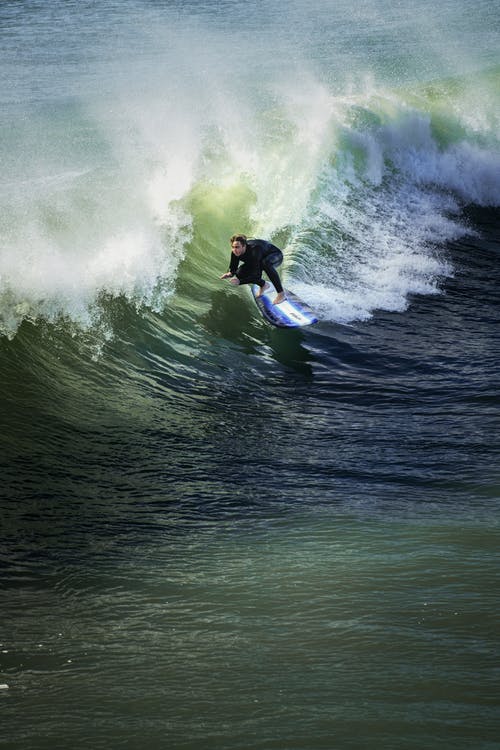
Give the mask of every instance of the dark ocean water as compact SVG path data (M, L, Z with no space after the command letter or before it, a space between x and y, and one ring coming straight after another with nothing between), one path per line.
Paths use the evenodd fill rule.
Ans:
M103 3L99 4L7 2L2 5L2 159L0 275L1 493L0 681L1 744L7 748L349 749L488 750L498 749L500 406L498 382L500 288L498 104L497 3L394 5L376 0L331 8L328 3L289 4L287 25L280 4ZM285 249L285 282L319 310L320 323L302 331L279 331L263 323L248 290L232 290L217 278L227 269L229 235L236 230L270 238Z

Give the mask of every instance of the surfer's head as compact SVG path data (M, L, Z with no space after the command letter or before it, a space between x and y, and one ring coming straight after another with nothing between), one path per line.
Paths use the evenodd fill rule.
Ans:
M245 252L247 243L247 237L242 234L236 234L231 237L230 242L232 250L235 256L240 256Z

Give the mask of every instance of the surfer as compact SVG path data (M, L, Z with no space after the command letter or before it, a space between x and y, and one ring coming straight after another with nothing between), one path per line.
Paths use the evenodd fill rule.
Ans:
M280 265L283 260L283 252L277 247L263 239L248 239L244 234L235 234L230 238L231 254L229 270L219 278L224 279L230 279L230 283L236 285L253 283L261 287L255 296L260 297L270 285L261 278L263 269L276 289L277 295L273 301L275 305L284 301L286 297L278 274L275 267ZM240 261L244 264L239 267Z

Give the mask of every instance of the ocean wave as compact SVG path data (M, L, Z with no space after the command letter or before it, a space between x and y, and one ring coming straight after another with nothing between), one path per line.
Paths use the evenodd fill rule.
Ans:
M47 132L29 178L24 167L8 176L11 189L3 193L1 210L2 248L0 259L0 331L11 338L23 320L69 320L85 329L101 325L106 314L102 298L122 296L136 307L161 311L182 293L182 280L190 278L190 296L207 284L212 291L227 263L227 239L234 230L269 237L285 248L285 275L330 320L368 319L376 309L405 310L410 294L435 294L443 277L453 272L443 247L447 241L470 231L460 214L465 205L497 206L500 198L500 163L491 98L485 100L483 116L471 121L468 105L473 82L436 87L419 91L367 91L359 95L337 96L315 77L307 76L300 82L280 83L259 109L216 99L201 117L199 106L191 113L189 98L173 106L144 99L120 108L119 116L95 103L85 111L65 105L64 122L71 132L62 139L57 117L43 109L36 111L29 127ZM481 77L483 92L492 77Z

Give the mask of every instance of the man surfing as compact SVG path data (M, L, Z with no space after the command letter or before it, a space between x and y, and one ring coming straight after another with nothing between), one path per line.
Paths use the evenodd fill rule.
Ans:
M230 238L231 252L229 270L219 278L224 279L230 279L230 283L234 285L249 284L258 284L259 290L255 296L260 297L270 285L262 279L262 270L266 273L276 290L277 295L273 301L274 306L282 303L286 298L276 267L283 262L283 252L277 247L263 239L248 239L244 234L235 234Z

